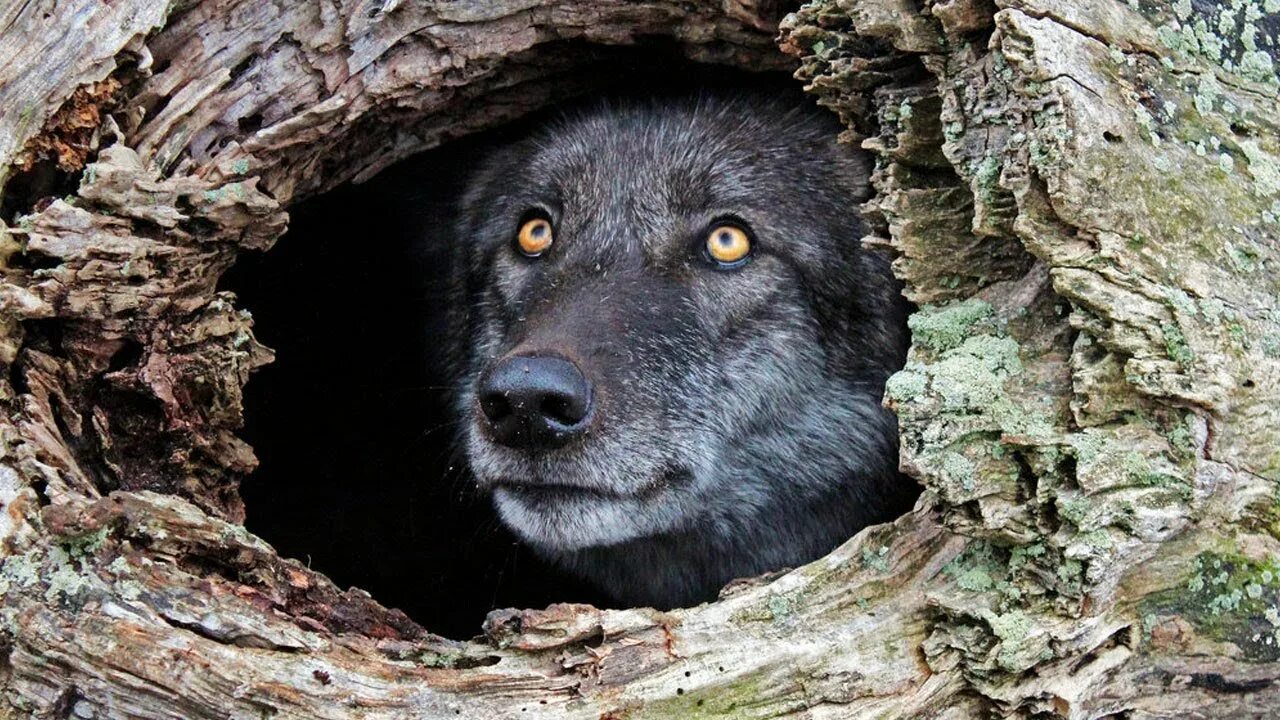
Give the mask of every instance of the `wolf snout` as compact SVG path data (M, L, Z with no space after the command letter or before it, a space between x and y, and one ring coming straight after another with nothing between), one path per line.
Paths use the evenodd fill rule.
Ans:
M509 447L527 449L555 448L563 445L586 432L592 401L592 385L575 363L560 358L517 355L499 361L481 377L478 396L479 404L494 440Z

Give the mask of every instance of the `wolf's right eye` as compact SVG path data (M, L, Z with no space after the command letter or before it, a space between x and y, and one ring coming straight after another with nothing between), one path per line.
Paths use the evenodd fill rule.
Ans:
M543 217L534 217L524 221L518 231L516 239L516 243L521 253L529 257L538 257L551 247L553 240L553 231L550 221Z
M736 225L728 224L721 224L716 226L707 234L705 249L707 256L721 267L730 268L737 267L746 261L752 250L751 238L746 231Z

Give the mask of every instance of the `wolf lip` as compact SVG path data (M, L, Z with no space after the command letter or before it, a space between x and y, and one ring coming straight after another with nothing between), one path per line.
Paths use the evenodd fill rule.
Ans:
M603 498L619 498L625 495L603 489L584 486L559 483L544 483L504 481L494 484L494 490L504 490L522 497L555 500L561 498L576 496L593 496Z
M561 483L551 483L504 480L494 483L493 488L506 490L525 497L543 497L551 499L576 495L615 499L626 498L644 500L650 499L664 491L689 482L693 476L692 470L676 466L669 466L649 480L638 487L627 491L621 491L590 486Z

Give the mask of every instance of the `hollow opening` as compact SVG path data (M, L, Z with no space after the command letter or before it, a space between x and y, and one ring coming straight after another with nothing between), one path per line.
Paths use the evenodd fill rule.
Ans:
M246 528L270 541L282 555L297 558L342 585L365 589L383 605L401 609L432 631L454 638L474 635L488 610L503 607L540 607L557 602L584 602L607 607L610 601L585 583L540 559L500 523L488 497L475 490L456 442L443 355L450 279L442 272L449 249L446 225L453 221L459 187L478 157L561 109L556 107L509 126L458 140L398 164L360 185L347 185L292 207L290 229L270 252L244 255L221 281L254 316L256 338L277 352L275 362L257 371L245 389L245 438L254 448L262 464L240 487L247 511ZM699 87L796 87L789 78L686 65L667 65L629 72L621 87L603 89L604 94L642 95L651 92L678 92Z

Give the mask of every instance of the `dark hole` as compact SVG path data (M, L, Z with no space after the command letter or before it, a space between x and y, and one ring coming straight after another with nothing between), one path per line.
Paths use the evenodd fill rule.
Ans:
M47 481L42 477L38 477L32 481L31 486L34 491L37 495L39 503L42 507L50 505L50 499L47 493Z
M9 381L14 390L15 394L21 395L30 393L31 389L29 384L23 371L21 362L13 362L8 369Z
M136 391L114 388L104 381L97 389L95 402L111 419L110 430L112 442L108 448L86 442L81 449L83 457L102 458L92 465L100 468L98 481L101 489L148 490L159 492L174 492L172 458L166 450L164 410L160 402L152 397ZM85 438L93 438L96 434L87 426ZM91 422L91 415L85 414L86 425ZM120 468L119 478L111 468Z
M232 68L230 72L230 80L234 82L247 72L255 63L259 59L259 55L255 53L251 53Z
M255 113L241 118L237 120L238 129L243 133L251 133L255 132L261 128L263 124L263 117L261 113Z
M127 337L123 342L121 348L115 352L109 362L107 372L114 372L119 371L137 364L141 358L143 353L143 346L137 341Z
M65 357L64 343L65 329L62 321L55 318L47 318L34 320L24 321L23 326L26 336L26 345L54 356Z
M55 256L47 254L37 250L28 249L10 256L8 264L11 268L29 270L29 271L53 269L61 265L61 259Z
M1250 379L1243 380L1242 386L1245 388L1251 388L1255 387L1254 381Z
M66 196L76 191L79 185L80 173L67 172L59 168L55 160L44 158L36 161L30 169L18 172L5 183L3 195L0 199L0 217L6 224L13 225L16 217L33 211L42 200L48 202L54 198Z
M1103 132L1103 137L1107 142L1116 143L1121 142L1123 138L1119 135L1108 130Z

